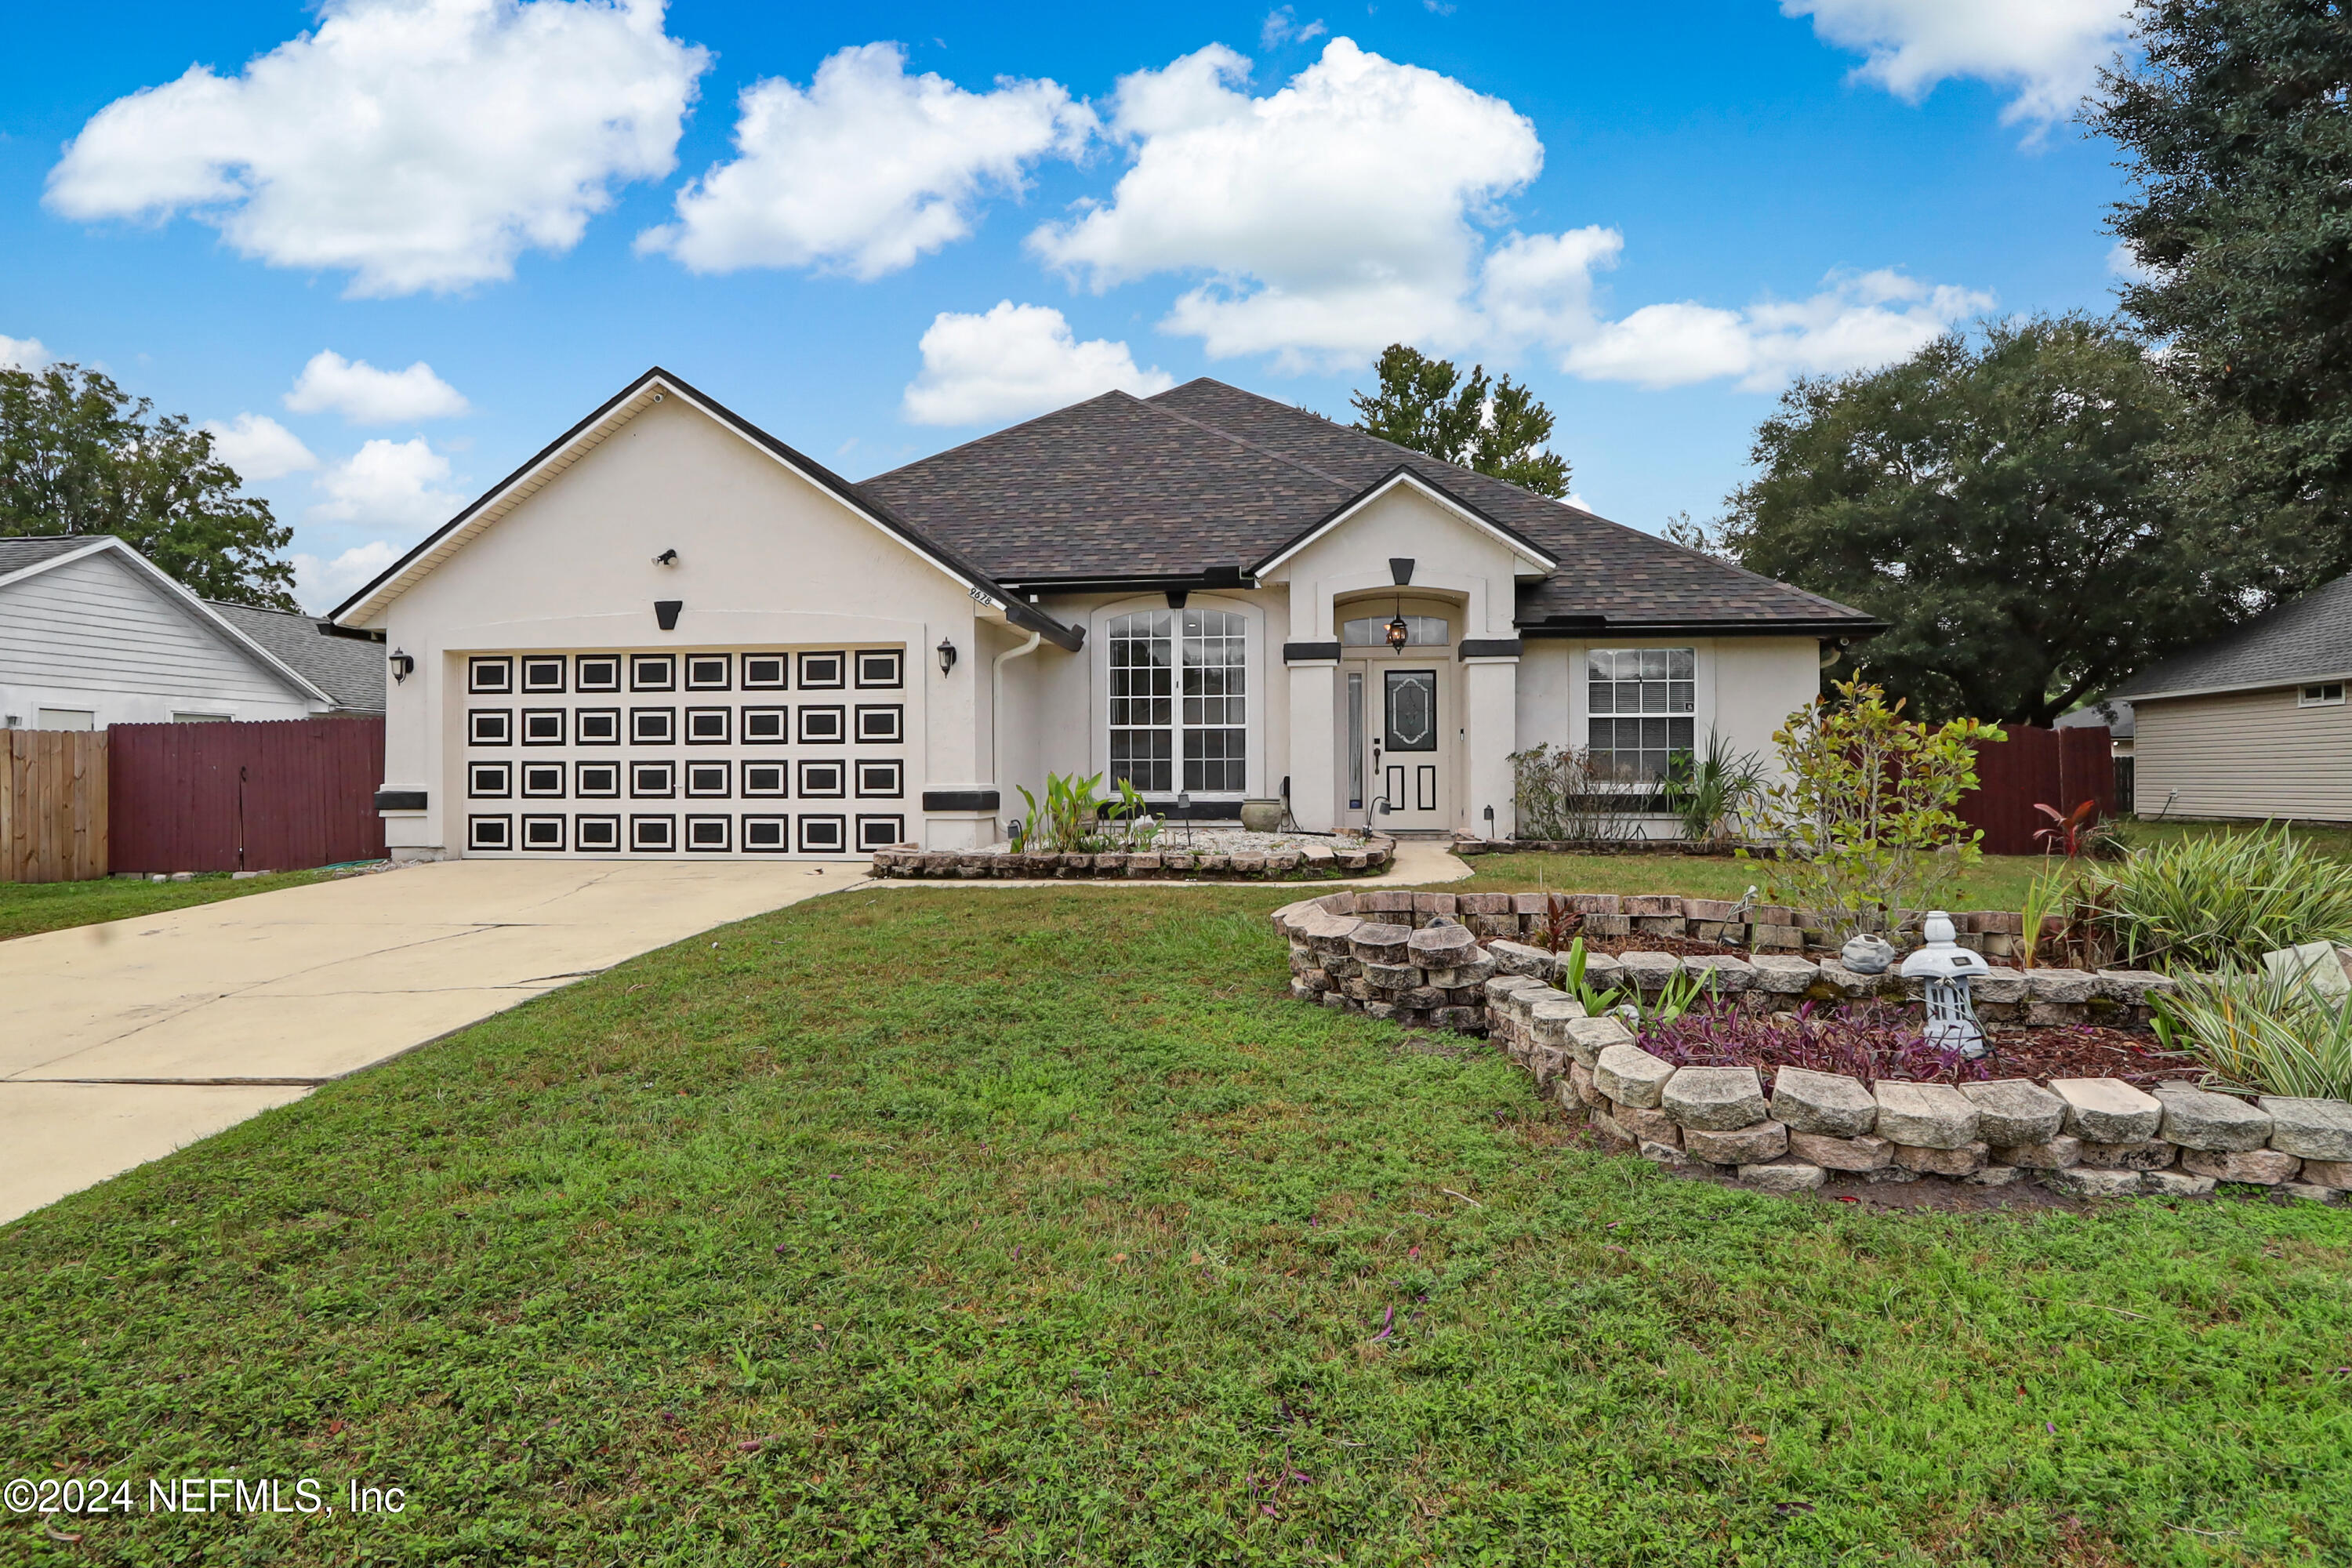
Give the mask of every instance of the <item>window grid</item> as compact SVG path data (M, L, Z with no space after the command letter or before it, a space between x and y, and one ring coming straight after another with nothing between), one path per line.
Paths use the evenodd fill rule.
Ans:
M1112 618L1108 638L1110 774L1113 781L1125 780L1145 795L1171 795L1180 787L1202 795L1240 795L1246 790L1246 619L1239 613L1189 607L1182 611L1138 611Z
M1673 757L1691 754L1695 742L1696 656L1693 647L1594 649L1588 655L1589 747L1591 764L1597 775L1624 784L1654 784L1667 775Z

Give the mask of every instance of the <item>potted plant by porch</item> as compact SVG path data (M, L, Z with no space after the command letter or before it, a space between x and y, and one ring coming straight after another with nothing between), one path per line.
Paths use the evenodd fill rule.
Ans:
M1279 798L1245 798L1240 805L1240 820L1244 828L1254 832L1271 833L1278 830L1284 816L1284 802Z

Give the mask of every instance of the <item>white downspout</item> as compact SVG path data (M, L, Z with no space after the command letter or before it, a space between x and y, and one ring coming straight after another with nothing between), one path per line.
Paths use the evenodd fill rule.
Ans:
M1001 716L1003 668L1009 661L1034 653L1042 643L1042 631L1033 632L1025 644L998 654L992 662L990 746L991 782L996 785L1000 793L1000 810L1003 809L1005 782L1001 776L999 737Z

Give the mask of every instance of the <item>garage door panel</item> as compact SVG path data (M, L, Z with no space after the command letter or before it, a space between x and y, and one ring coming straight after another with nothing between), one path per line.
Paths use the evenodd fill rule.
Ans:
M908 653L904 646L805 648L617 649L467 655L461 840L468 857L693 858L757 856L855 858L907 838Z

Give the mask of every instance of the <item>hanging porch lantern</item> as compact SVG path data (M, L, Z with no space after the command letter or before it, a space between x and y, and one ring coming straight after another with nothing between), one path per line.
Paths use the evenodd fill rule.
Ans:
M1401 654L1410 641L1411 628L1402 615L1400 605L1398 612L1385 628L1385 641L1392 650Z
M1990 966L1979 953L1957 944L1955 926L1947 911L1929 911L1923 924L1924 944L1903 960L1899 973L1904 977L1924 980L1926 1005L1925 1037L1932 1046L1957 1050L1962 1058L1973 1061L1987 1056L1989 1047L1971 1003L1969 986L1972 977L1989 973Z

